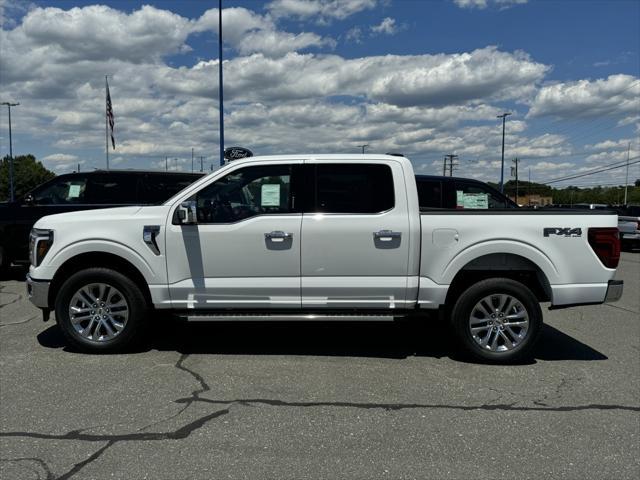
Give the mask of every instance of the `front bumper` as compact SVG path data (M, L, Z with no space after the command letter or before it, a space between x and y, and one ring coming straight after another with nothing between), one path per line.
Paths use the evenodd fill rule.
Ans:
M50 281L44 280L33 280L29 274L26 275L26 287L29 300L37 307L43 309L49 309L49 304L48 299L49 295Z
M623 289L623 280L608 280L608 286L605 298L604 303L609 303L618 301L622 297Z

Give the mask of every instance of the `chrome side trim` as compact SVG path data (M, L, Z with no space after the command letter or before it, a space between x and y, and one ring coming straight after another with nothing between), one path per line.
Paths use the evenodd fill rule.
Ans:
M376 314L372 315L362 314L363 315L347 314L343 315L337 314L326 315L322 314L244 314L223 313L219 314L212 314L190 315L182 316L190 322L233 321L394 321L395 315L386 315Z
M39 308L49 308L48 297L50 285L50 281L34 281L28 273L26 279L26 286L28 297L32 304Z

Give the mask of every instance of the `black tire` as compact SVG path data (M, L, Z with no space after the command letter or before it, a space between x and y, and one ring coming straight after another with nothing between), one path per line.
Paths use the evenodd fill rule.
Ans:
M477 360L494 363L512 363L529 359L542 330L543 320L542 312L538 301L534 294L524 285L516 281L506 278L492 278L478 282L467 289L459 296L452 309L451 320L457 339L463 350ZM471 315L477 316L479 309L475 308L482 299L494 295L506 295L516 300L527 312L529 324L523 338L517 338L504 330L500 332L496 330L487 332L486 336L493 335L488 340L498 337L496 348L505 348L505 351L493 351L488 347L484 347L479 344L484 338L485 331L478 332L475 340L472 333L470 323ZM516 345L512 348L508 347L504 338L503 334ZM524 331L520 327L511 327L513 332L520 333ZM485 313L480 310L481 315Z
M55 301L55 308L56 320L70 345L81 351L89 353L109 353L121 351L133 347L140 339L147 321L148 305L140 288L132 280L120 273L107 268L95 267L78 271L67 279L60 288ZM124 298L128 307L128 317L121 331L112 338L105 340L95 340L86 338L75 329L69 315L70 303L76 293L85 286L100 283L105 284L118 290Z

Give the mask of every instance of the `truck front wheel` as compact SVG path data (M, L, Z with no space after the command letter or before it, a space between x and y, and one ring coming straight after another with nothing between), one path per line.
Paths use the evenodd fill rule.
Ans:
M539 302L533 293L523 284L507 278L493 278L478 282L467 289L459 296L452 310L452 322L459 341L465 351L477 359L498 363L509 363L525 359L531 356L533 349L542 329L543 318Z
M84 352L115 352L131 346L138 338L146 320L147 306L144 296L138 286L127 277L116 271L105 268L89 268L75 273L62 285L56 299L55 306L56 319L66 338L71 345Z

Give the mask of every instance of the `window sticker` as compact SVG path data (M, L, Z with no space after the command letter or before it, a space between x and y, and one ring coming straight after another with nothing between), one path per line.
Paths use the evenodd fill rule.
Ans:
M477 194L473 193L474 194L464 194L464 209L488 209L488 194L484 194L478 193Z
M68 197L69 199L78 198L80 195L81 187L82 186L77 184L73 184L69 186Z
M489 203L489 194L485 193L465 193L461 190L456 190L456 208L463 209L488 209Z
M280 206L280 184L263 184L261 187L261 206L265 207L276 206Z

